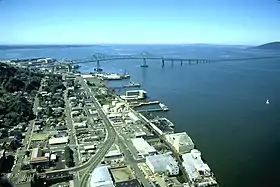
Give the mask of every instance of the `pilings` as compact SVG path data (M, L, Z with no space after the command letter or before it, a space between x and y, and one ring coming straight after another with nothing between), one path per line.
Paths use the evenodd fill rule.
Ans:
M176 61L180 62L181 67L182 66L184 65L184 62L189 65L195 64L210 63L210 61L206 59L165 59L163 58L161 59L162 63L162 67L164 67L166 63L166 62L170 61L171 63L172 68Z

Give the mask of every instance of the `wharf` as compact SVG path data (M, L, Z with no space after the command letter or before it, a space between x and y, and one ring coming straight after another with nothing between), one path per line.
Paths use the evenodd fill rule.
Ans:
M136 111L141 112L152 112L165 111L169 111L168 107L164 104L158 101L150 101L152 102L142 103L142 105L147 105L158 104L159 107L158 108L144 109L140 109ZM140 107L141 105L140 106L136 105L136 107Z
M131 107L139 107L145 105L151 105L158 104L161 102L157 101L153 101L143 102L139 102L135 101L137 102L132 102L128 105Z

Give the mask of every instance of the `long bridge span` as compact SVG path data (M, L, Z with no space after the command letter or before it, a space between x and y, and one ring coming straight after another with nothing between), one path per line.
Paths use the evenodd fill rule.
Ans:
M180 64L181 66L184 64L190 65L195 64L218 62L243 61L254 60L255 60L280 58L280 55L276 56L264 56L254 57L232 58L219 58L215 59L199 58L187 58L171 57L155 56L148 53L144 53L133 55L106 55L99 53L97 53L88 58L79 59L65 60L71 64L73 64L94 63L94 61L99 69L100 65L100 62L118 60L142 60L141 68L142 67L148 67L147 59L148 60L157 60L161 61L161 66L164 67L167 63L171 63L172 66L175 62Z

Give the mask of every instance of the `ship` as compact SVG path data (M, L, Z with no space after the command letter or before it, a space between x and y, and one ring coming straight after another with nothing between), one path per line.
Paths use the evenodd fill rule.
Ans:
M165 104L161 103L159 103L159 105L163 111L168 111L169 110L167 106Z
M130 78L130 76L126 71L125 69L125 73L124 71L123 75L121 75L121 78L124 79Z
M129 82L128 84L124 84L123 86L124 88L127 87L138 87L142 86L138 83L134 82Z

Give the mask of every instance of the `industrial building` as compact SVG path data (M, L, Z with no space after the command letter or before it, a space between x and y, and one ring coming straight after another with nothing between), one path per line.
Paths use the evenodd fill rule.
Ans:
M174 158L170 155L155 155L151 156L147 156L146 159L146 163L150 169L153 173L165 173L168 175L178 175L179 173L179 168L177 163Z
M138 152L138 156L147 157L145 156L153 155L157 153L156 149L150 145L142 138L135 138L131 139L131 140L134 146L137 150Z
M32 168L36 168L36 166L42 166L40 167L45 168L49 166L50 158L49 158L45 156L43 156L43 153L41 149L39 148L33 148L30 156L30 160L29 162Z
M53 138L49 139L49 145L62 144L64 144L68 143L68 135L67 137L63 137Z
M146 97L147 92L144 90L129 90L128 92L127 90L125 95L121 95L120 97L125 100L127 101L131 101L136 100L145 99Z
M114 187L114 182L113 182L111 174L107 166L98 166L100 167L96 167L91 174L90 181L90 187Z
M120 151L119 147L117 145L113 145L110 149L108 153L104 156L104 160L109 161L117 162L118 161L123 161L123 156L121 152Z
M182 154L190 152L193 148L194 150L194 144L190 137L188 136L186 132L181 132L183 133L178 133L165 135L165 136L167 140L174 148L177 152Z
M215 179L212 174L211 170L207 164L205 164L201 158L201 152L198 150L194 149L189 153L183 154L182 156L183 162L183 166L187 174L190 181L196 184L198 185L196 186L207 186L216 185L217 183Z

